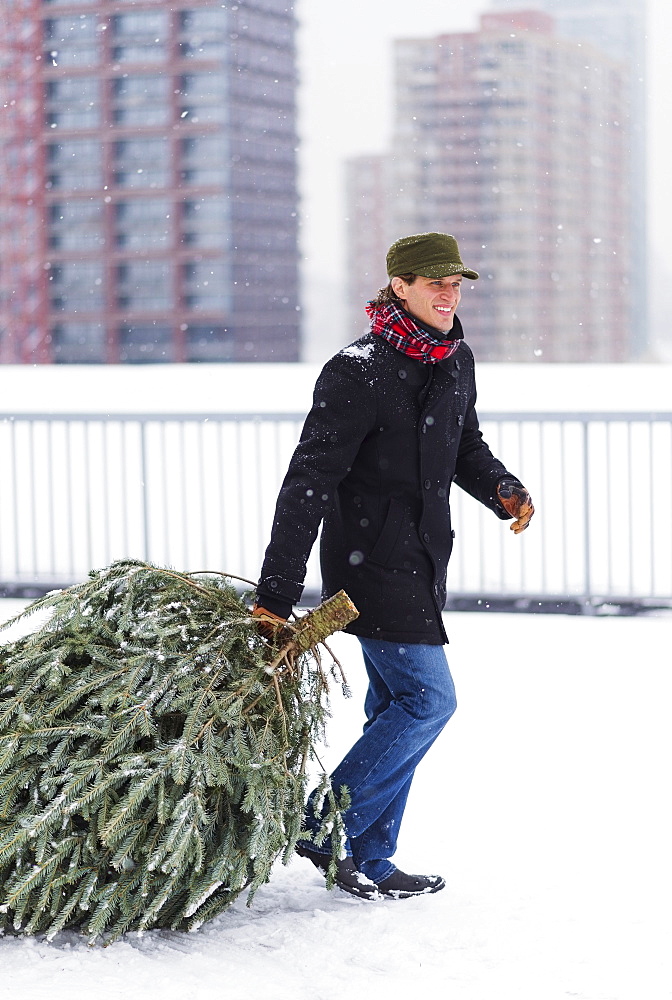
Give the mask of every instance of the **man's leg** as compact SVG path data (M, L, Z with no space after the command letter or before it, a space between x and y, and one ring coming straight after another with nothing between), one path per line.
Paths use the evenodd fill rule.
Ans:
M348 850L354 857L360 870L375 882L383 881L395 872L395 866L388 860L396 847L399 828L415 768L454 712L456 706L453 683L442 646L406 644L360 638L370 679L366 705L368 718L363 735L331 775L332 786L337 790L345 784L351 795L351 804L344 817L349 839ZM308 809L307 821L309 828L318 829L319 821ZM321 850L326 853L329 849L325 843Z
M454 687L443 646L394 643L360 638L369 677L377 691L375 698L366 697L373 711L368 717L363 740L373 731L386 748L378 766L373 769L360 787L361 797L366 799L367 807L360 809L360 817L373 817L362 833L350 832L351 847L358 869L378 883L392 875L396 868L389 859L396 850L399 831L415 768L455 711L456 701ZM346 817L346 828L350 831L350 816L355 811L352 806ZM381 682L389 693L389 698L382 695ZM384 805L379 812L376 803Z
M388 859L396 849L399 819L404 811L412 780L412 775L376 821L374 834L378 839L378 848L381 858ZM367 721L364 726L365 733L379 716L389 708L394 699L394 695L364 648L363 657L369 680L364 706ZM353 840L350 844L358 869L361 861L365 863L368 857L367 847L370 843L367 830L361 836ZM394 869L394 865L389 865L390 872ZM381 843L381 831L385 841Z

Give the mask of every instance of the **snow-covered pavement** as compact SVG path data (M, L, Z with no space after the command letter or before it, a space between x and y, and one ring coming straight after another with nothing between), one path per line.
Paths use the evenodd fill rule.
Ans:
M200 1000L207 995L228 998L263 996L265 1000L368 1000L373 997L466 1000L668 1000L672 995L671 959L672 823L669 806L672 682L672 615L616 618L482 614L447 615L448 653L458 693L458 712L417 772L396 860L406 870L444 873L448 887L437 895L402 901L366 904L338 892L327 893L309 862L298 859L278 869L248 910L243 900L194 935L158 932L128 937L108 948L90 948L74 933L63 934L50 944L34 939L0 939L0 996L20 1000L64 1000L93 991L99 1000L135 996L148 1000ZM333 643L356 696L346 702L335 688L326 767L333 766L361 726L362 676L356 639L340 635ZM0 614L7 618L19 603L3 601Z

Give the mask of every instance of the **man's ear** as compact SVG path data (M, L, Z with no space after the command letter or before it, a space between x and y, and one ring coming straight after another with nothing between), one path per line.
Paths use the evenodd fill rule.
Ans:
M401 278L396 276L391 279L390 285L392 289L397 296L402 299L406 297L404 293L405 284Z

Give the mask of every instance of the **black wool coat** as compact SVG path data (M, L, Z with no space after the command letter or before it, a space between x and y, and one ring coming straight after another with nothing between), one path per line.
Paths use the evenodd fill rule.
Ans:
M481 436L475 406L474 358L464 341L450 358L432 365L411 359L379 337L368 333L328 361L316 382L313 404L279 494L271 536L257 590L259 603L286 615L301 596L307 560L322 522L321 551L323 599L344 588L361 614L346 630L364 637L410 643L443 644L447 639L440 614L446 599L446 573L454 539L450 513L450 492L453 481L503 519L510 517L496 498L496 486L504 476L518 482L492 454Z

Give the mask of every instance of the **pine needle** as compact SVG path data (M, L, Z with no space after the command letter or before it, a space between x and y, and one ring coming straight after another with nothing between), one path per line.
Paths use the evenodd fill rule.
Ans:
M12 621L48 611L48 618L31 634L0 648L0 927L4 932L53 935L65 928L78 928L92 940L111 941L126 931L162 927L191 930L222 912L247 888L249 897L269 878L272 865L281 854L287 862L300 833L306 789L306 765L327 719L327 678L314 661L313 650L298 653L292 624L280 647L270 648L228 577L213 573L185 574L131 559L91 572L87 581L34 602ZM327 822L339 831L339 808L332 794Z

